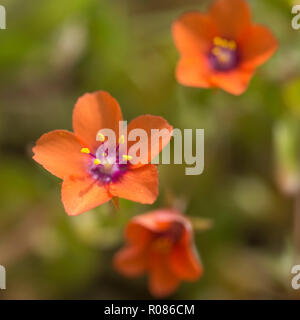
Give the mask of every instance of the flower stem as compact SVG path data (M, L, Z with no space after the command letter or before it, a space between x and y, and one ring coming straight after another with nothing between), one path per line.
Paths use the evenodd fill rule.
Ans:
M115 212L120 210L119 202L119 198L117 197L112 197L111 202L111 208L113 213L115 213Z

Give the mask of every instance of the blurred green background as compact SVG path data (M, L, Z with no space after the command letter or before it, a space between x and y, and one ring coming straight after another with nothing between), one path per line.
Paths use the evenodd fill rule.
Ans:
M184 209L187 215L212 219L215 225L211 230L195 233L195 239L204 267L204 277L195 283L186 283L170 298L191 299L259 299L300 298L300 292L291 289L291 266L298 261L295 251L300 230L297 202L299 190L300 52L300 32L291 28L293 0L250 0L254 21L268 26L276 35L280 43L280 49L270 61L258 70L247 92L238 98L224 92L183 87L175 82L174 71L178 56L172 40L170 29L173 20L186 10L194 9L205 10L211 1L200 0L2 0L7 12L7 30L0 31L0 262L7 269L7 291L0 291L0 299L132 299L151 298L148 292L146 278L129 280L116 273L112 267L112 256L123 243L123 228L130 217L159 207L177 205ZM117 213L109 203L77 217L67 217L60 200L60 182L31 159L31 148L40 135L54 129L71 129L71 114L76 99L84 93L101 89L107 90L120 102L125 119L130 120L139 115L147 113L164 116L175 128L205 128L205 170L201 176L185 176L184 165L160 165L160 195L154 206L144 206L124 200L120 201L121 210Z

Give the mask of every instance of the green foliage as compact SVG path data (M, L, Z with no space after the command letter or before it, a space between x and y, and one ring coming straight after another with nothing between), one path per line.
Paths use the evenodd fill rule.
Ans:
M278 178L285 174L298 182L299 168L299 127L300 107L299 32L291 30L291 1L273 0L252 0L254 21L265 24L275 32L280 41L280 50L267 64L259 69L246 93L239 98L220 91L186 88L176 83L174 76L175 66L178 56L171 37L170 25L177 16L188 9L203 9L209 1L165 1L57 0L3 1L9 13L7 31L0 30L1 49L0 54L1 87L0 92L0 263L6 266L11 276L5 298L149 298L145 281L125 279L114 272L111 264L113 254L122 244L123 230L129 218L152 209L169 205L171 199L184 204L187 215L212 219L215 225L210 231L195 234L197 246L205 268L204 276L199 282L183 285L174 297L187 299L214 298L287 298L296 295L289 288L291 233L291 200L284 194L286 181ZM184 165L160 166L160 196L154 206L144 206L121 199L119 212L108 203L79 217L67 217L60 201L60 182L31 160L31 147L42 133L58 128L71 129L71 112L76 99L85 92L100 89L107 90L119 101L126 120L145 113L161 115L177 128L205 128L205 172L200 176L184 176Z

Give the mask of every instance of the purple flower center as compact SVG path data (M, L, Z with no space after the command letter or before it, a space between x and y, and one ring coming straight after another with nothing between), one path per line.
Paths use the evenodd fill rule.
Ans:
M122 163L121 163L120 159L122 158L119 151L119 145L116 147L109 147L106 143L102 143L94 155L91 153L88 148L84 148L80 151L83 153L87 153L90 157L90 163L88 167L89 172L94 179L100 181L105 184L119 180L122 175L126 173L129 167L129 163L124 163L124 157Z
M209 58L212 68L216 70L217 71L229 71L235 68L238 64L239 59L238 54L236 42L232 40L227 40L219 37L215 37L217 38L214 38L214 45L212 49L209 54Z

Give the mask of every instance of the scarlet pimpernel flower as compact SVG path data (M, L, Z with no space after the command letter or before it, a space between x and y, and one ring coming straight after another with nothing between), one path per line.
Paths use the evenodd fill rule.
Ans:
M140 215L133 218L128 224L125 232L126 246L119 251L115 256L114 263L115 268L122 274L128 277L134 277L139 276L145 273L149 273L149 288L151 293L157 297L161 297L169 295L175 291L182 281L196 281L202 274L202 266L200 262L194 246L192 226L187 218L179 212L169 209L162 209Z
M172 133L172 128L163 117L149 115L139 116L130 122L127 129L129 134L133 129L143 129L147 134L147 148L150 148L151 129L166 129L167 134L157 142L156 148L149 150L139 162L131 163L133 157L126 153L122 147L127 141L127 131L120 132L120 123L122 119L122 114L119 105L115 99L105 91L99 91L94 93L88 93L79 98L73 111L73 127L74 133L64 130L56 130L42 135L33 149L34 154L33 159L54 175L62 179L61 197L66 211L69 215L77 215L94 208L112 199L123 198L141 203L150 204L154 202L158 194L158 175L156 167L150 163L170 141ZM110 130L115 133L117 143L112 145L102 132ZM128 147L133 145L133 141L128 141Z
M278 46L277 41L273 35L266 27L252 23L250 9L245 0L216 0L212 4L206 15L199 12L190 12L183 15L173 23L172 30L175 44L181 56L176 71L177 81L186 86L206 88L214 88L218 87L234 95L241 95L247 88L256 68L268 60L276 50Z

